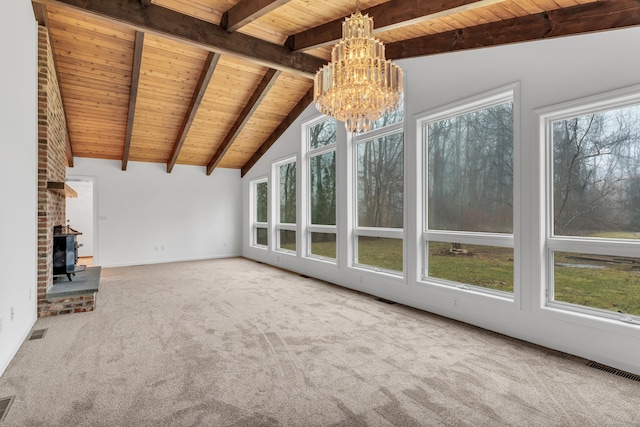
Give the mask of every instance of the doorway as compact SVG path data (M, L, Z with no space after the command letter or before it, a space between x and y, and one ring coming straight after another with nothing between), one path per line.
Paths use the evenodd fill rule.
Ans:
M95 178L91 177L79 177L67 176L66 183L78 193L78 198L66 198L66 225L82 233L77 237L78 245L78 264L88 266L97 265L97 248L95 224Z

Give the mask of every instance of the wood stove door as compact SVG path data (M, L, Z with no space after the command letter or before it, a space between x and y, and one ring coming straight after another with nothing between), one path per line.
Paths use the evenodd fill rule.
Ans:
M54 236L53 259L53 274L64 274L74 272L76 263L76 243L75 236L71 235L63 235L59 236Z

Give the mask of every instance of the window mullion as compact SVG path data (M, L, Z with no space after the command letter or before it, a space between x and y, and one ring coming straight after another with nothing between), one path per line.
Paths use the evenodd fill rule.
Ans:
M615 240L600 240L584 238L558 237L548 238L547 244L548 248L555 251L574 252L597 255L598 254L614 256L618 256L637 257L640 252L640 241L626 241L621 239Z
M404 229L387 228L379 227L381 228L371 227L357 227L353 229L354 236L360 236L375 237L388 238L403 239Z
M503 247L513 247L514 243L514 238L512 234L487 233L473 232L447 231L435 231L429 230L424 233L425 240L449 243L473 244Z

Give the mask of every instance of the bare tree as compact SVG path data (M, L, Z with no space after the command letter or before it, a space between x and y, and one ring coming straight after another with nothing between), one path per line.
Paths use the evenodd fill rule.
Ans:
M388 136L358 143L358 226L402 228L403 224L404 182L403 154L403 132Z
M637 190L635 182L640 166L640 120L639 107L626 107L620 109L589 114L555 122L553 128L554 167L553 171L554 187L554 233L560 235L576 235L587 236L605 232L638 229L634 217Z
M311 221L313 224L336 225L336 153L334 148L333 150L312 156L310 160L310 188L311 210ZM328 119L310 128L310 149L317 149L332 144L336 142L336 121L332 119ZM317 232L315 238L319 238Z
M279 179L280 189L279 194L280 212L280 222L289 224L296 223L296 161L281 165L279 169ZM296 238L295 231L285 230L280 230L280 245L287 245L295 244Z
M509 102L428 124L428 214L429 228L436 229L487 232L512 232L513 156L513 104Z

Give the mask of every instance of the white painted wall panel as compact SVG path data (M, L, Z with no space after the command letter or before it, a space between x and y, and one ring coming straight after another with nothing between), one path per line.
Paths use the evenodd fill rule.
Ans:
M0 180L3 184L0 188L0 268L2 275L0 282L0 375L3 373L36 319L37 246L37 26L34 19L31 4L22 0L3 0L0 4L0 50L2 57L0 68Z
M239 170L216 169L211 176L206 176L204 169L200 167L177 165L171 174L166 173L166 165L140 162L129 162L127 171L121 171L121 162L80 158L76 158L74 167L67 170L69 176L88 176L95 177L94 193L97 198L97 250L94 254L94 263L106 267L236 256L242 254L239 238L241 231L241 183Z

